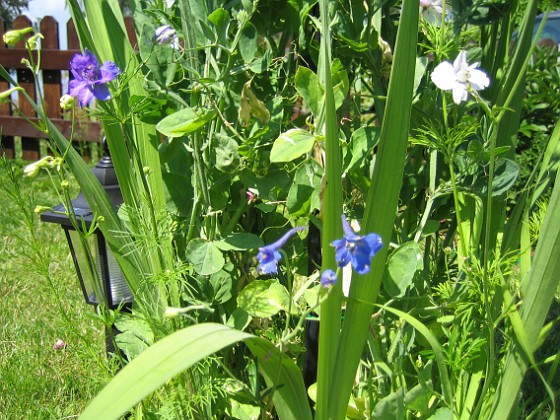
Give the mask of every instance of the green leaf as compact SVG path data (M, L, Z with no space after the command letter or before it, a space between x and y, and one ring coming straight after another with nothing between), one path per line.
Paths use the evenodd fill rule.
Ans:
M189 242L185 251L187 259L192 263L196 272L201 275L210 275L216 273L222 269L225 263L223 255L219 248L213 243L200 238L196 238Z
M323 168L314 159L310 159L297 170L294 179L293 183L289 191L286 204L289 212L294 216L306 216L316 209L320 208L321 181L323 173Z
M290 298L287 290L284 286L277 282L271 284L268 290L268 301L271 305L282 309L287 312L290 310ZM292 305L292 310L294 309L294 305Z
M340 108L348 94L349 88L349 83L348 74L346 70L343 65L338 58L333 61L331 72L332 70L332 80L334 97L335 109Z
M373 149L379 141L381 128L376 126L365 126L359 128L352 133L349 145L351 159L344 169L345 172L351 172L355 167L358 169L362 167L362 162L371 154Z
M223 325L208 323L196 325L177 331L154 344L121 370L105 387L86 408L79 418L83 420L96 419L116 419L175 376L211 354L240 341L244 341L253 354L258 359L260 371L269 387L276 386L273 398L274 405L281 420L299 419L304 420L312 420L301 372L291 359L283 354L271 343L265 340Z
M296 73L294 82L297 91L302 97L305 103L315 117L319 117L323 99L323 90L320 84L318 76L311 70L300 65Z
M248 22L243 28L239 40L239 48L242 58L247 64L253 60L258 49L258 32L256 28L252 23Z
M274 141L270 156L270 161L274 163L281 162L289 162L311 151L315 142L315 136L308 131L296 128L283 133Z
M230 316L227 321L227 325L238 330L243 331L251 323L252 317L244 310L238 307L237 307Z
M223 46L227 46L228 35L228 31L230 23L230 18L229 14L226 10L222 8L218 8L208 16L208 20L215 26L217 33L217 42Z
M237 250L239 251L244 250L255 249L263 246L264 244L262 238L254 234L250 233L240 232L242 233L234 233L227 236L221 240L214 243L219 248L224 251Z
M234 418L240 420L258 420L260 417L260 408L256 406L247 404L243 404L236 401L232 399L231 404L232 408L231 413Z
M254 281L241 290L237 298L238 307L243 308L250 316L263 318L270 317L276 314L281 310L288 308L289 296L285 287L279 284L277 280L273 279L264 281L260 280Z
M231 173L240 166L240 157L238 151L238 144L233 138L216 132L214 135L215 142L213 142L213 150L215 154L215 167L219 170L223 172Z
M149 347L147 343L131 332L127 331L128 332L121 332L115 336L115 340L118 347L124 354L128 360L134 359Z
M233 264L229 263L224 267L225 269L211 275L209 280L209 284L211 285L213 294L211 297L213 302L220 304L222 304L228 301L233 297L232 292L233 286L232 276Z
M161 133L169 137L181 137L197 130L213 119L218 114L214 109L194 108L187 107L166 117L157 124L156 129Z
M419 246L416 242L409 242L402 245L395 251L391 255L388 260L386 274L383 279L383 285L387 293L392 297L399 297L403 296L407 288L412 285L415 273L423 267L422 253Z

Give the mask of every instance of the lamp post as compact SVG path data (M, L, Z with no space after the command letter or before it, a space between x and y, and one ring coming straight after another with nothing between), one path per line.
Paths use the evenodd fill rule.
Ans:
M59 224L64 230L86 302L92 305L98 305L100 298L104 299L106 306L113 309L122 304L129 304L134 300L125 278L106 242L101 230L97 229L89 239L88 250L73 226L70 218L66 213L64 204L60 204L49 211L41 214L41 221ZM100 182L116 209L124 202L117 180L115 170L110 157L106 154L92 170ZM93 212L81 191L77 198L71 202L78 224L83 223L86 229L90 228L94 218ZM93 261L88 257L90 252L93 253ZM98 296L100 291L103 296ZM96 284L97 280L101 284Z
M64 204L60 204L51 211L43 212L40 217L43 222L59 224L64 230L86 303L97 306L102 298L104 306L110 309L114 309L121 305L128 309L133 301L133 296L113 254L108 247L102 232L98 228L84 240L83 234L76 231L71 219L66 212ZM106 154L92 170L100 182L116 210L124 201L118 184L114 167L110 155ZM81 191L77 198L71 202L78 226L82 225L89 230L94 220L94 214L83 193ZM114 348L109 331L106 331L107 354L114 353ZM112 333L116 335L119 331L113 326Z

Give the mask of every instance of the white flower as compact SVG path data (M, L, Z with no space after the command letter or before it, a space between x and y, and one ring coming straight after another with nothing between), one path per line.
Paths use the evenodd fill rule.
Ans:
M419 4L420 2L421 13L425 21L429 23L437 26L441 25L443 9L442 6L442 0L420 0Z
M481 91L490 85L490 81L487 75L482 71L476 68L479 63L475 63L469 66L467 62L467 52L462 49L453 64L446 61L439 64L434 70L431 76L432 80L437 87L445 91L452 90L453 100L457 105L468 99L469 90Z

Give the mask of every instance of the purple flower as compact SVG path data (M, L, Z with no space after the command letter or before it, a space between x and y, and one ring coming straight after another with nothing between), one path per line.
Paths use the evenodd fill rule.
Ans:
M323 287L327 288L334 285L337 281L337 277L335 272L331 269L327 269L322 273L321 277L320 282Z
M278 261L282 258L279 250L287 241L288 239L298 231L304 229L304 226L300 226L291 229L277 241L269 245L259 248L259 252L257 258L259 262L258 271L263 274L276 274L278 271Z
M153 38L154 42L161 45L170 43L176 39L176 31L168 25L164 25L159 27L155 30Z
M86 106L92 101L94 97L100 100L107 100L111 97L108 89L106 83L115 79L120 72L117 66L112 61L107 61L100 68L96 58L90 50L86 49L83 55L79 54L75 54L72 59L70 65L70 69L74 77L69 83L68 94L78 98L80 107Z
M383 244L380 236L374 233L369 234L365 236L358 236L351 228L344 215L342 215L342 221L344 233L344 238L333 241L331 245L335 247L336 254L335 258L339 267L344 267L350 262L358 274L367 274L370 270L371 258L382 248Z

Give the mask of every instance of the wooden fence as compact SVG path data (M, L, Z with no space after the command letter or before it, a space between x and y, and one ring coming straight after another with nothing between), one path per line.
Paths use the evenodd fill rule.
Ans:
M70 138L71 122L60 109L60 97L67 92L63 90L63 80L70 80L69 64L74 54L82 52L72 19L67 22L67 50L60 50L58 23L53 17L46 16L39 23L39 32L45 37L41 41L41 51L40 78L46 113L66 137ZM36 113L20 92L18 101L19 111L9 103L0 104L0 144L8 158L14 158L17 149L21 148L21 157L26 160L38 160L41 154L41 139L46 139L46 135L27 122L23 115L33 122L37 122ZM21 61L29 57L23 40L13 48L9 48L4 44L2 36L8 30L0 17L0 64L9 71L28 95L37 100L38 90L31 72ZM75 144L82 152L85 158L89 157L91 147L87 146L100 141L102 136L100 123L89 118L86 113L78 113L74 134ZM33 26L31 21L25 16L18 16L13 22L13 30ZM129 38L132 44L136 46L136 37L131 17L126 17L125 21ZM0 78L0 93L11 87L4 79ZM19 143L16 148L16 139Z

